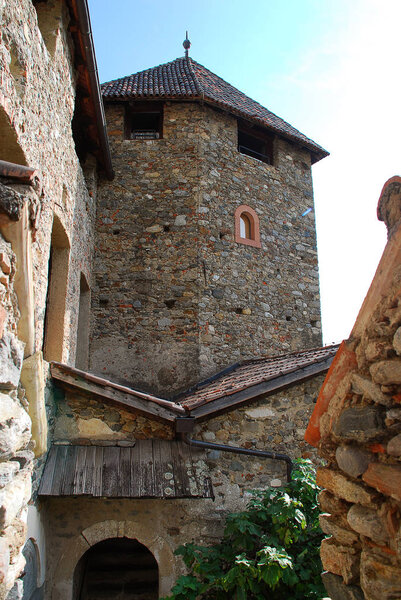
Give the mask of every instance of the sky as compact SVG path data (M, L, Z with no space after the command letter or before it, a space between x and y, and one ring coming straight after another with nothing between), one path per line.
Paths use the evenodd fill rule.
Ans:
M284 119L330 152L329 156L312 167L317 229L324 344L337 342L348 337L374 274L386 241L386 226L377 220L376 209L382 186L390 177L401 174L400 145L401 136L400 97L401 88L399 26L401 19L401 0L196 0L89 0L90 13L100 81L108 81L173 60L184 53L182 42L188 29L191 57Z

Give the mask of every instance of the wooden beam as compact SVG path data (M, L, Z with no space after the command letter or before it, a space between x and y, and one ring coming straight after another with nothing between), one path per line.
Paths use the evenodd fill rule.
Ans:
M13 163L2 160L0 160L0 176L15 179L20 183L29 185L33 183L35 177L39 177L39 173L34 168L27 166Z
M172 408L168 407L168 402L161 399L157 399L124 387L89 375L90 379L73 372L68 372L58 364L52 362L51 367L51 374L54 379L70 389L89 395L93 395L105 401L110 402L124 409L136 411L146 416L173 423L176 419L177 413L181 414L186 412L183 408L171 402ZM180 412L177 407L182 410Z

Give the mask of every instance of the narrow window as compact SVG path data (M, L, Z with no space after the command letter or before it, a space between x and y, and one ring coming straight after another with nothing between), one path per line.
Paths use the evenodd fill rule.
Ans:
M252 239L251 236L251 222L249 217L247 213L243 212L240 216L240 237L246 239Z
M77 337L76 357L75 366L79 369L86 370L88 366L89 327L90 313L90 290L85 276L81 272L80 283L79 312L78 316Z
M126 115L125 135L126 139L139 140L153 140L163 138L163 112L162 105L150 103L146 105L141 104L128 107Z
M268 131L257 127L252 127L239 121L238 126L238 151L241 153L271 165L273 164L273 146L274 138Z
M44 335L44 343L43 347L45 360L50 361L62 361L63 357L65 310L67 291L70 246L68 237L58 217L54 216L51 238L51 243L48 272L48 285L45 314Z
M240 205L235 212L235 242L259 248L261 248L259 220L255 211L250 207L246 205Z

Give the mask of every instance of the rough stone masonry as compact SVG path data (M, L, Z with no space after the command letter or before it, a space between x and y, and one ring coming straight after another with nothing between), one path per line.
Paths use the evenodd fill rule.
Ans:
M314 212L301 216L313 203L310 152L280 138L275 141L274 166L241 154L237 148L237 118L198 102L165 102L163 121L163 138L155 140L124 139L125 102L107 102L106 111L115 174L115 181L99 185L96 232L95 283L92 306L94 321L91 345L91 370L138 388L161 394L176 393L240 359L321 345L320 307ZM234 242L234 212L240 204L248 204L260 218L261 249Z
M401 306L401 177L394 177L385 184L378 204L378 215L387 225L389 237L383 256L349 339L340 348L323 385L305 437L308 442L318 447L320 453L328 462L327 466L318 470L317 483L324 488L320 495L320 505L323 512L320 519L322 529L329 537L322 542L321 555L324 568L323 580L332 600L348 599L387 600L401 598Z

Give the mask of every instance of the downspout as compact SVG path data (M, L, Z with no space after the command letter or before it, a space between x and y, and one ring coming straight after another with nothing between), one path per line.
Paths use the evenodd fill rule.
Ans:
M286 462L286 469L287 481L291 482L291 474L293 465L292 460L288 455L269 451L251 449L247 449L240 447L231 446L202 441L189 438L188 434L184 433L181 433L181 439L188 445L201 448L234 453L260 457L261 458L267 458L275 460L282 460Z

